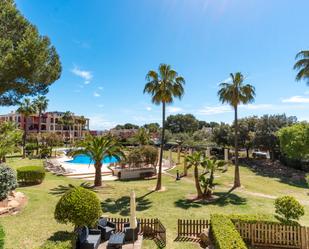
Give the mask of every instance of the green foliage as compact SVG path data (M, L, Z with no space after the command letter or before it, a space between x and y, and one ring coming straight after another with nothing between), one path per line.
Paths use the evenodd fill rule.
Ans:
M215 215L211 215L211 230L214 240L215 244L215 248L220 249L247 249L247 247L244 242L231 220L229 219L224 215L214 214Z
M301 51L296 55L296 59L298 59L294 66L294 70L297 70L298 72L296 76L296 79L297 81L302 80L306 80L308 85L309 83L309 50L303 50L305 51Z
M134 137L134 140L140 145L146 145L150 143L150 136L149 131L145 128L141 127L143 128L139 128L139 129Z
M199 128L199 121L191 114L178 114L176 115L171 115L167 117L166 122L166 128L170 130L173 133L184 133L184 132L188 133L192 133L198 130Z
M118 125L114 128L117 130L126 129L139 129L139 126L134 124L128 123L127 123L123 125Z
M91 191L85 189L81 187L77 187L70 190L63 195L60 199L56 206L54 214L55 219L60 223L71 223L75 225L75 227L80 227L85 225L88 226L93 226L96 222L102 213L101 208L100 201L96 195L96 194Z
M279 130L277 134L278 134L280 142L280 150L290 158L295 159L309 159L309 123L304 122L302 123L295 124L289 127L285 127Z
M0 225L0 249L3 249L4 248L4 244L5 234L4 230L1 224Z
M9 192L17 188L17 183L16 174L14 170L8 166L4 164L0 164L0 201L6 198Z
M218 145L218 146L227 147L233 144L232 138L232 132L231 128L228 124L222 123L221 124L213 129L212 141Z
M45 177L45 169L41 166L25 166L17 169L17 180L23 184L41 184Z
M240 221L248 223L254 223L261 222L269 224L277 224L279 223L275 218L273 215L255 214L246 214L248 215L240 214L242 215L236 214L230 214L232 215L227 215L227 218L231 219L233 222Z
M26 20L22 14L17 10L13 0L4 0L0 2L0 83L0 105L12 105L18 103L21 97L26 96L30 96L38 94L46 94L49 86L60 77L61 71L61 66L59 58L55 49L51 44L48 37L40 35L36 27Z
M161 126L157 123L148 123L150 124L145 124L143 127L147 129L147 131L148 129L150 133L155 133L159 131L160 127Z
M280 221L286 224L295 224L300 218L302 216L305 214L304 208L294 197L290 196L282 196L284 197L280 197L275 200L275 211L277 215L276 218Z
M139 167L143 165L147 165L149 164L154 165L156 164L158 155L158 151L155 147L151 146L144 146L136 148L135 148L130 151L126 158L128 160L126 160L128 164L135 167Z
M79 146L83 148L73 151L72 155L85 154L92 158L94 162L94 167L96 168L95 177L95 186L102 186L101 174L102 160L106 157L114 157L121 161L125 156L122 150L122 146L120 144L118 140L113 137L109 136L88 136L85 140L80 142Z
M4 122L0 124L0 162L5 159L5 156L18 150L18 145L21 141L22 136L22 132L21 130L17 128L16 124L12 122Z

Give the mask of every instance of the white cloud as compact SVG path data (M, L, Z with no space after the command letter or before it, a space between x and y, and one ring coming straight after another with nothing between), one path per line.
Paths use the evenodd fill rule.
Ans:
M174 107L170 106L168 107L167 108L167 112L170 113L177 113L182 111L183 109L179 107Z
M73 74L85 80L84 82L85 84L89 84L91 81L93 77L92 73L90 71L82 70L79 68L75 66L74 67L71 71Z
M150 107L146 107L147 112L148 111L151 111L153 109Z
M101 86L99 86L98 89L102 91L104 88Z
M110 129L116 126L116 123L108 120L105 117L101 115L92 115L94 116L89 116L90 122L90 129L93 130L103 130Z
M268 109L268 110L273 108L274 106L271 104L249 104L247 105L240 105L240 108L242 108L250 110L255 110Z
M297 96L292 96L292 97L285 99L282 100L283 103L309 103L309 97Z
M94 97L100 97L101 95L99 93L95 92L93 94Z
M231 107L226 105L221 105L223 106L205 106L197 111L198 114L201 115L212 115L225 113L232 112L232 111Z

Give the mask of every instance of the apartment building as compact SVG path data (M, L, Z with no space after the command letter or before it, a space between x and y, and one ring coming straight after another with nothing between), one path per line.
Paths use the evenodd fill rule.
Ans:
M89 131L89 119L82 116L72 115L72 124L68 126L63 124L62 119L64 112L60 112L54 111L56 112L47 112L42 114L41 119L41 129L40 129L42 133L46 132L50 132L61 135L65 138L70 138L76 139L83 138ZM23 115L16 112L12 112L4 115L0 115L0 123L7 121L15 122L21 129L25 129L26 124L27 122L27 129L29 133L34 132L38 132L39 124L39 115L37 114L31 115L26 122L26 118Z

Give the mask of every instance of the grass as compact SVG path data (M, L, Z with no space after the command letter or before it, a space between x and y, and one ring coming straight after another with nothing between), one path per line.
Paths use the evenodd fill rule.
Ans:
M186 179L178 181L169 176L163 176L163 181L166 191L159 193L150 191L155 185L155 180L125 181L115 181L106 183L106 185L98 194L102 202L104 216L117 217L129 216L129 191L134 188L137 198L137 209L138 217L159 218L167 229L167 249L187 249L200 248L194 243L174 242L177 235L176 227L178 218L196 219L209 218L211 214L217 213L232 214L255 214L260 213L274 215L274 199L259 196L251 193L258 193L266 195L278 195L289 194L294 196L299 200L308 201L308 189L297 187L281 182L280 179L268 178L257 175L248 168L241 167L241 177L244 187L231 193L228 197L212 204L192 203L186 199L188 195L195 195L195 190L191 171ZM57 224L53 217L54 208L59 197L51 194L50 190L60 185L79 184L81 181L55 176L48 173L43 183L39 185L19 188L18 190L24 192L29 198L28 204L23 211L15 216L0 218L6 233L5 249L35 248L47 240L54 240L61 235L65 235L74 228L70 225ZM233 170L231 167L225 174L218 174L216 181L218 185L216 189L216 196L224 195L229 188L233 178ZM15 168L28 165L41 165L43 161L14 158L9 160L8 164ZM305 225L309 225L309 204L305 204L306 216L300 221ZM145 240L142 248L151 249L157 248L153 241ZM171 174L176 175L176 170L182 171L183 167L180 165L171 171Z

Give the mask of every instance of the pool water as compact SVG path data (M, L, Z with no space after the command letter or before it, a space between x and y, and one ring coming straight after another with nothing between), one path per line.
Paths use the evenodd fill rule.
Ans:
M81 154L76 156L71 160L67 161L68 163L85 164L93 164L94 162L90 156L83 154ZM106 164L118 162L118 159L114 157L105 157L102 161L102 163Z

